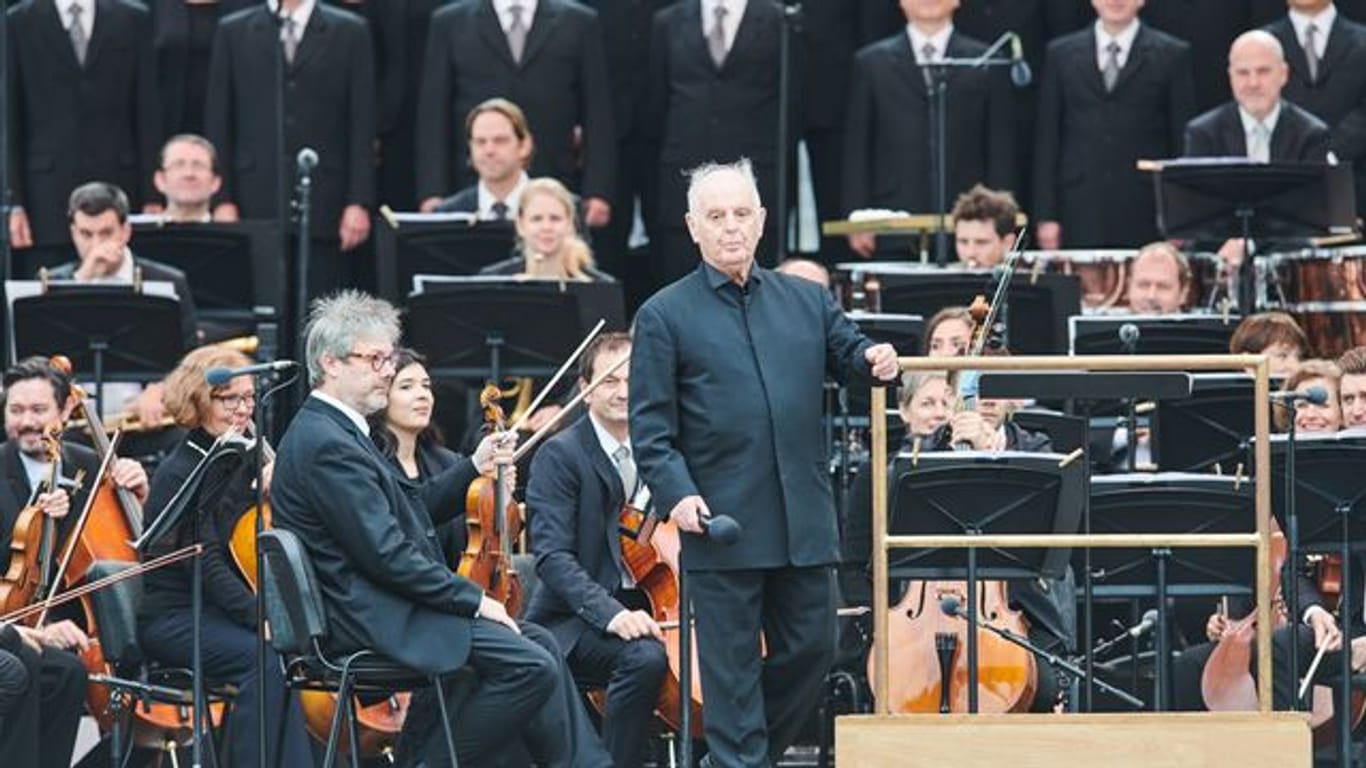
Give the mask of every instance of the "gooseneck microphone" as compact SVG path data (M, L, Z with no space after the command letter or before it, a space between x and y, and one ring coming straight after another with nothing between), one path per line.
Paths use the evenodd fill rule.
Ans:
M270 372L280 372L296 367L298 363L292 360L283 359L271 362L256 364L235 368L217 367L209 368L205 373L205 380L212 387L224 386L234 378L245 375Z
M1014 33L1010 33L1011 53L1010 77L1014 86L1022 88L1028 86L1032 81L1032 70L1024 57L1022 43L1020 37Z
M1302 401L1314 405L1325 405L1329 400L1329 394L1323 386L1312 386L1302 391L1292 391L1272 393L1270 396L1272 400L1287 403Z

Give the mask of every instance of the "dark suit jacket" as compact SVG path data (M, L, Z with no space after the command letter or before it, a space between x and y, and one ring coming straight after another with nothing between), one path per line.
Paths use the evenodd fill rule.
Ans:
M602 449L589 416L585 415L540 447L532 463L527 489L527 506L534 511L530 521L530 548L535 555L539 585L528 607L526 619L550 630L566 655L590 626L604 632L611 619L625 608L613 595L620 589L623 570L617 521L625 502L625 491L612 460Z
M478 213L478 184L473 184L446 198L437 206L437 212L459 212Z
M443 446L430 441L421 441L417 449L417 461L420 475L414 482L454 482L456 486L466 488L479 476L471 460ZM434 516L450 516L449 520L436 526L436 535L442 555L449 567L455 569L459 567L468 539L464 506L453 511L429 510ZM395 457L389 456L391 466L403 476L404 470ZM446 472L458 463L462 467L451 475Z
M1155 206L1150 177L1135 168L1136 159L1173 157L1180 153L1182 130L1195 109L1189 45L1144 24L1139 30L1113 93L1106 93L1097 60L1094 28L1088 28L1051 42L1039 94L1034 183L1034 220L1060 222L1065 247L1130 247L1156 239Z
M611 198L616 170L616 135L601 32L596 12L567 0L540 0L535 9L521 63L515 65L491 0L461 0L438 10L432 16L418 106L417 145L419 199L442 195L473 182L474 175L468 165L464 126L469 111L484 100L497 96L506 97L524 109L536 147L530 175L556 177L583 197ZM575 127L582 128L582 148L574 146Z
M1310 113L1283 99L1276 126L1272 133L1270 145L1270 159L1276 162L1324 163L1330 147L1331 135L1326 124ZM1246 138L1236 102L1229 102L1195 118L1188 123L1185 133L1185 156L1197 157L1246 156Z
M1339 14L1330 30L1316 81L1309 82L1306 56L1288 16L1266 27L1282 44L1290 67L1290 78L1283 92L1284 97L1324 121L1330 128L1332 150L1340 161L1354 166L1357 184L1357 210L1366 212L1366 133L1366 26L1349 20Z
M935 183L931 172L936 161L931 124L932 108L922 69L916 62L908 35L903 31L859 51L854 60L845 137L843 200L846 211L871 207L898 209L927 214L934 211ZM957 196L979 182L998 189L1012 189L1016 182L1015 96L1003 67L978 70L955 70L948 73L946 210L951 209ZM952 58L973 58L984 52L987 46L955 31L947 43L945 55Z
M808 281L754 267L746 294L704 261L697 269L653 295L636 313L630 382L631 439L641 479L652 489L658 513L666 516L683 497L700 494L713 513L732 516L744 529L738 541L728 547L699 536L684 536L683 561L687 569L716 570L825 565L837 561L837 523L828 476L827 449L822 429L823 385L827 375L838 382L868 373L864 352L871 344L836 306L828 292Z
M1140 17L1144 23L1189 43L1193 69L1195 101L1194 109L1198 112L1209 109L1232 98L1227 71L1227 53L1233 41L1238 35L1254 26L1250 20L1246 0L1225 0L1213 3L1203 0L1147 0L1141 10ZM1278 0L1281 12L1285 13L1285 2Z
M155 51L159 93L162 104L162 129L167 136L189 129L194 125L202 123L204 117L202 112L195 117L195 123L188 125L181 124L186 112L185 95L188 89L205 90L208 81L188 83L188 68L191 57L191 21L186 0L152 0L148 3L152 19L153 47ZM252 0L220 0L208 6L218 19L257 3Z
M613 101L614 121L617 137L621 140L640 130L649 88L649 47L653 16L661 9L673 4L677 0L576 0L582 4L593 8L597 11L604 41L605 59Z
M315 238L336 238L342 210L350 204L372 207L374 199L375 92L371 42L364 19L326 5L315 5L293 63L286 69L285 165L276 162L277 123L274 89L280 45L278 28L266 5L261 4L224 18L219 27L210 68L206 134L218 149L224 182L222 200L238 204L244 219L276 218L278 173L286 175L292 190L296 155L302 147L312 147L321 159L313 174L311 232Z
M4 482L0 484L0 566L8 567L13 530L18 516L28 501L32 490L15 441L7 441L0 445L0 475ZM72 494L70 506L72 513L57 522L58 546L63 543L70 528L74 523L89 494L89 490L100 465L100 457L86 446L62 441L62 475L71 480L81 471L85 478L81 487Z
M776 192L777 132L779 109L779 55L781 20L776 3L748 2L728 55L719 71L712 60L702 32L700 0L683 0L657 13L652 29L648 135L659 144L659 186L657 219L662 227L683 228L687 181L681 172L707 161L728 162L747 156L754 164L761 197L771 209ZM799 46L793 46L792 95L800 95L804 69ZM800 132L800 98L792 99L793 141ZM767 217L770 231L776 216Z
M398 121L404 92L409 52L404 42L409 0L323 0L329 4L361 16L368 22L373 50L374 77L376 92L376 120L378 133L382 135L399 128ZM408 124L401 127L406 131Z
M162 139L150 16L142 5L126 0L96 0L93 29L89 39L85 67L79 66L68 35L52 0L28 0L8 11L9 179L13 203L26 209L36 244L59 243L70 239L66 217L67 197L76 186L91 180L108 181L124 189L135 209L153 197L152 180Z
M198 345L198 336L196 307L184 272L174 267L149 259L134 256L134 266L140 269L144 280L169 282L173 284L180 307L185 348L189 349ZM63 280L72 280L80 262L68 262L48 271L50 279Z
M429 510L453 510L463 503L463 487L436 480L419 485L403 480L360 429L338 409L310 396L296 415L279 446L272 485L272 504L275 525L298 534L309 550L328 612L329 640L338 651L369 648L410 667L427 673L448 672L461 666L469 654L470 624L482 598L482 588L450 571L439 552L434 526L449 518L433 517Z

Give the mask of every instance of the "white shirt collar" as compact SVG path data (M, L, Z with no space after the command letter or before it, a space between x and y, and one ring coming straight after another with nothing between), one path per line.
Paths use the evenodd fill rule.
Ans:
M365 417L353 408L338 399L319 390L315 389L309 394L340 411L358 427L364 435L369 436L370 432L369 425Z
M492 207L498 200L481 179L477 185L478 208L477 215L480 220L493 220L497 218L493 212ZM516 219L519 211L519 203L523 192L529 180L527 173L523 171L516 185L502 201L507 205L507 217L510 221Z
M19 455L27 477L30 490L38 488L40 484L46 482L51 475L52 464L48 461L35 459L20 450Z
M1311 15L1295 10L1289 10L1288 15L1295 32L1296 39L1303 45L1305 40L1305 32L1308 25L1312 22L1317 28L1315 44L1316 52L1321 60L1324 54L1329 34L1335 21L1337 14L1335 4L1331 3L1316 15Z
M1239 106L1238 111L1245 136L1250 139L1253 131L1258 122L1251 114L1246 111L1243 107ZM1267 128L1268 134L1268 143L1270 135L1274 133L1281 109L1281 103L1278 101L1269 114L1260 122Z
M1098 19L1094 26L1094 34L1096 41L1099 67L1103 70L1109 59L1108 45L1113 41L1119 45L1120 49L1117 55L1119 65L1121 69L1126 63L1140 26L1140 21L1136 17L1130 24L1117 35L1111 36L1105 29L1102 23Z
M908 24L906 28L914 55L917 63L923 63L923 52L926 44L932 45L935 50L933 61L938 61L945 58L948 41L954 30L953 24L949 23L932 35L927 35L913 24Z
M620 447L624 446L630 449L629 438L626 442L619 441L606 430L590 412L589 419L600 444L602 448L608 457L613 460L614 466L616 461L615 454Z
M288 15L296 22L296 35L301 40L307 27L317 0L302 0L294 11ZM279 16L280 0L267 0L267 4L273 15ZM285 31L281 24L281 37L283 38Z
M59 16L63 28L69 32L72 19L70 9L73 4L79 5L82 9L81 22L88 40L93 27L96 9L95 0L54 0L54 4L58 11Z
M513 15L510 9L514 3L522 7L521 15L523 23L528 31L531 27L537 6L537 0L493 0L494 9L504 33L508 32L513 22Z
M724 5L728 12L725 17L725 32L727 51L733 46L740 23L745 13L747 5L747 0L701 0L701 21L705 38L709 35L715 20L715 8L719 5Z

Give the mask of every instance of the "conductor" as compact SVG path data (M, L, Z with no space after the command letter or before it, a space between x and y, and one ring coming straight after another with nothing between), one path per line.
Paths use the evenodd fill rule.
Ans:
M630 426L641 478L654 492L657 511L672 517L685 533L681 552L694 603L708 755L703 766L754 768L774 764L811 710L833 654L835 611L831 564L837 559L837 527L821 425L823 383L826 377L894 380L899 370L894 348L865 339L818 284L755 266L755 253L766 216L748 160L729 164L708 164L691 171L686 225L703 258L697 269L655 294L637 313L630 376ZM741 530L737 539L706 535L714 515L731 517ZM760 632L767 652L761 657Z

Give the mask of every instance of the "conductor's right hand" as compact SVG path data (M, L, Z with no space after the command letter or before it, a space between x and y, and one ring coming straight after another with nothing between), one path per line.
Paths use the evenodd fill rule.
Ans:
M625 641L629 641L650 636L664 643L664 637L662 631L657 622L647 613L643 611L622 610L612 618L606 628L607 632L615 635Z
M670 512L670 519L676 522L680 530L691 533L700 534L705 532L702 522L702 518L711 516L710 510L700 495L691 495L685 497L678 502Z
M25 211L21 208L14 208L10 210L9 223L10 241L13 248L27 248L33 246L33 239L30 224Z
M1227 616L1223 613L1215 612L1210 615L1207 621L1206 630L1207 639L1213 642L1219 641L1230 626L1230 622Z
M520 629L515 620L508 614L504 604L485 595L481 599L480 605L475 617L502 624L520 635Z
M863 258L870 258L876 250L876 236L869 233L855 233L847 235L847 239L850 249Z

